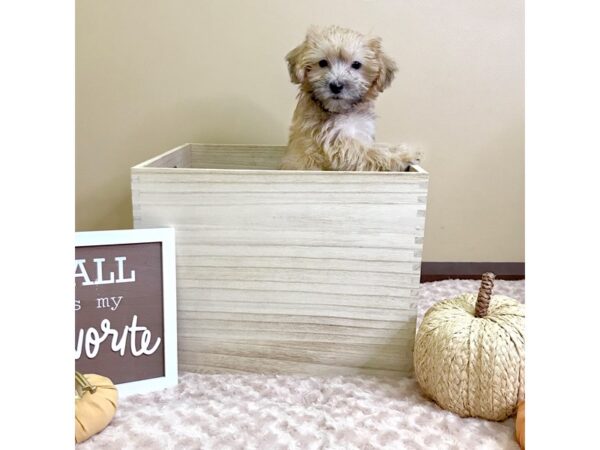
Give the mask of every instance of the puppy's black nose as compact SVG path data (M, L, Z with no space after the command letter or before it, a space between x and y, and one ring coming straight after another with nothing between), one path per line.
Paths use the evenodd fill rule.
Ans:
M332 93L336 94L340 93L343 89L344 85L338 82L331 82L329 85L330 89L332 92Z

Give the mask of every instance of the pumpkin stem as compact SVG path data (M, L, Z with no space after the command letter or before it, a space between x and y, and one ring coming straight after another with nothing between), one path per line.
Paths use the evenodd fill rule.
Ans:
M75 384L76 390L81 397L86 391L92 393L96 393L97 387L89 383L86 377L80 373L76 371L75 374Z
M495 275L491 272L487 272L482 275L482 279L475 307L475 317L481 318L486 316L491 298L493 288L494 284Z

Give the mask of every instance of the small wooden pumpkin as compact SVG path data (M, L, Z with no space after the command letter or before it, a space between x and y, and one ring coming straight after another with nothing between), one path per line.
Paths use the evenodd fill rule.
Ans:
M482 282L478 295L466 294L437 303L427 311L417 333L414 354L415 376L423 391L439 405L464 417L470 416L500 421L514 414L518 403L524 396L524 328L525 310L523 305L516 300L503 296L492 296L494 274L487 273L482 276Z
M75 439L76 443L82 442L97 433L101 431L110 423L116 412L118 397L118 392L116 387L109 378L95 374L89 374L83 375L76 371L75 378Z
M515 426L515 430L516 438L522 450L526 449L525 448L525 401L521 401L518 405Z

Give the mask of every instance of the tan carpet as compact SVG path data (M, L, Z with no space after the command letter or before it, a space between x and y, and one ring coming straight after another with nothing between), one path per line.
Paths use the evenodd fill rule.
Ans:
M178 386L161 392L129 397L122 401L116 416L107 429L78 446L78 450L105 449L181 450L192 449L255 449L264 450L291 449L430 449L438 450L518 449L514 436L514 418L499 423L476 419L464 419L441 409L421 394L415 381L410 378L398 380L359 376L317 377L280 375L202 374L183 373ZM477 291L479 283L475 281L455 280L422 284L417 306L420 318L431 304L459 293ZM499 281L494 292L524 301L524 281Z

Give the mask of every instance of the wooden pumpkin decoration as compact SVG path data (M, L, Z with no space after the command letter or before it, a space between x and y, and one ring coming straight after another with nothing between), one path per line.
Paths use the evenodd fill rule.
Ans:
M486 272L483 276L478 295L464 294L452 299L439 302L427 311L417 333L414 352L415 376L423 391L441 407L463 416L479 417L498 421L503 420L515 413L518 402L524 398L524 328L525 310L524 305L513 299L498 295L492 296L494 275Z
M525 448L525 401L521 401L518 405L515 426L515 432L516 438L522 450L526 449Z
M118 392L116 387L109 378L100 375L92 374L83 375L76 371L75 378L75 441L78 443L83 441L95 434L101 431L110 423L116 412L118 396Z

